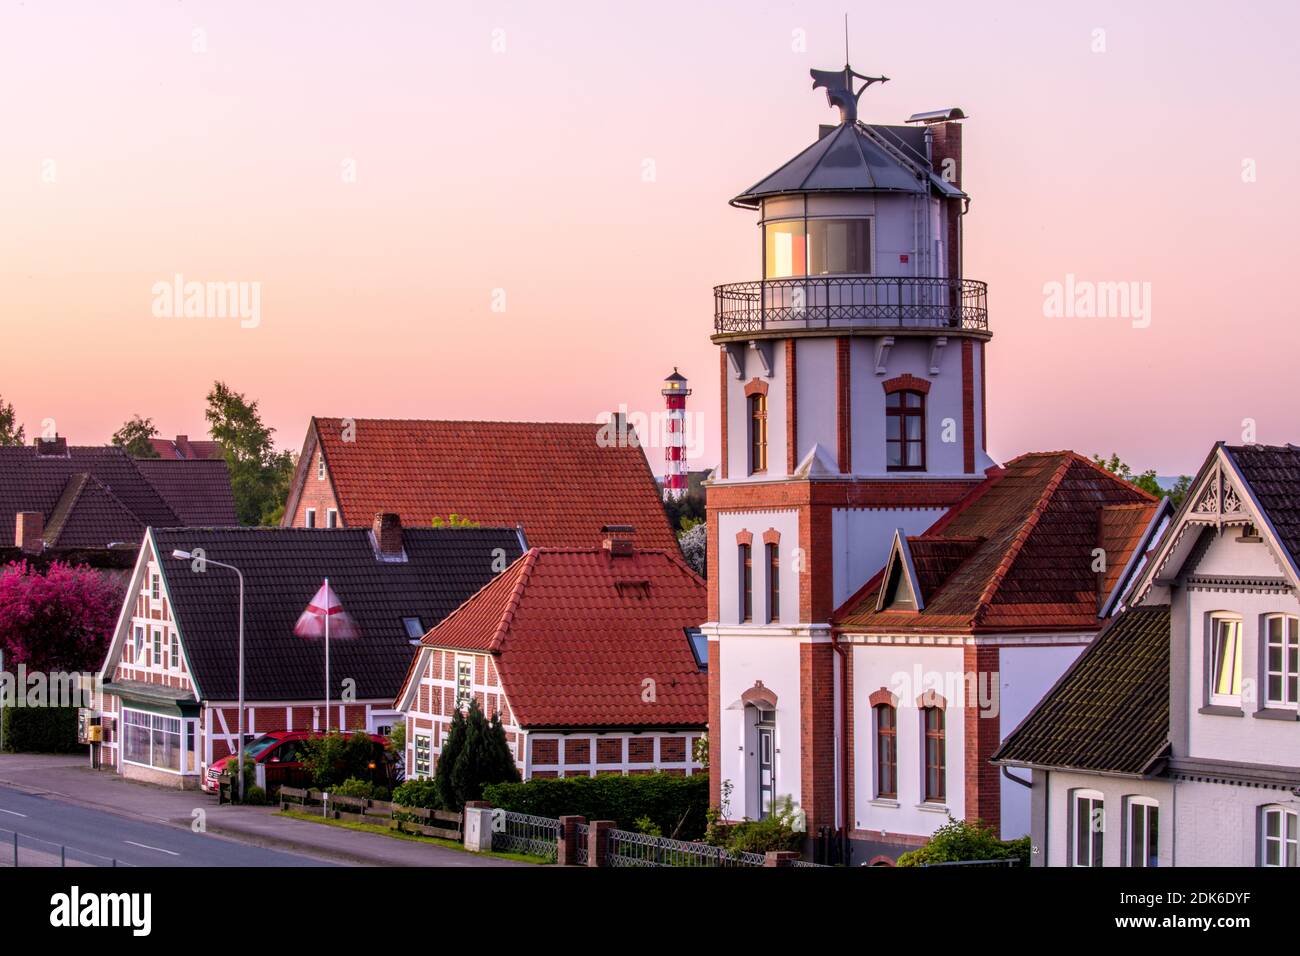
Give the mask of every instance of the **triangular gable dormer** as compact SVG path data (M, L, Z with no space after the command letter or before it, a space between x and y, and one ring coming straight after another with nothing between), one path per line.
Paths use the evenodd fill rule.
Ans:
M1142 604L1154 592L1159 602L1164 591L1194 575L1209 550L1228 533L1247 543L1266 544L1272 560L1267 582L1262 576L1257 583L1280 583L1283 579L1290 588L1300 588L1300 579L1288 553L1277 537L1267 515L1258 504L1244 475L1240 472L1222 441L1216 445L1192 483L1182 504L1156 549L1135 580L1126 605ZM1281 574L1273 577L1274 566Z
M907 539L900 529L896 529L877 600L876 610L924 611L924 599Z

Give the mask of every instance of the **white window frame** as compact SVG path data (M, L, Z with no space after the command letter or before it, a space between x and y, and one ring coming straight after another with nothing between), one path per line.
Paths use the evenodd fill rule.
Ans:
M165 661L162 650L163 643L165 635L165 629L156 627L152 629L152 638L150 663L152 668L159 669L165 669Z
M157 771L179 775L185 775L186 759L186 721L182 718L123 707L119 723L119 748L122 761L137 766L146 767ZM177 736L178 770L157 764L154 759L154 732L159 729L157 725L159 721L174 721L178 727L174 734ZM149 731L149 762L145 763L127 758L127 743L128 727L147 727ZM162 728L163 733L172 734L171 728ZM146 718L147 722L140 722L139 718ZM135 720L131 720L131 715L136 716Z
M316 528L316 508L307 508L305 511L305 527L310 528Z
M1094 865L1092 861L1094 855L1101 858L1100 865L1104 866L1105 796L1101 792L1088 789L1076 789L1069 792L1070 804L1070 839L1069 852L1070 866L1075 867L1090 868ZM1081 822L1079 810L1079 805L1084 799L1090 802L1086 819L1088 852L1086 861L1079 860L1080 826ZM1101 812L1099 829L1092 826L1093 816L1099 808Z
M1289 651L1294 647L1300 659L1300 618L1294 615L1279 613L1272 613L1263 616L1261 632L1262 657L1261 670L1264 676L1264 697L1267 708L1297 709L1300 686L1300 667L1291 667ZM1271 665L1271 651L1277 645L1281 655L1281 670L1274 670ZM1281 697L1276 699L1272 694L1271 684L1274 677L1279 677L1281 685ZM1280 642L1273 641L1272 622L1281 622Z
M147 631L145 625L134 625L134 650L132 663L137 665L141 664L141 658Z
M1209 703L1214 706L1240 707L1243 672L1242 652L1244 644L1243 623L1241 616L1230 614L1213 614L1210 618L1209 646L1207 655ZM1235 693L1222 693L1217 690L1219 683L1219 666L1218 641L1220 629L1225 626L1235 626L1235 659L1233 665L1235 680Z
M1125 798L1125 839L1124 844L1125 866L1141 868L1159 865L1159 849L1160 805L1158 800L1146 796L1132 795ZM1134 816L1141 816L1144 848L1142 857L1135 861L1133 853ZM1152 814L1155 814L1157 837L1154 864L1150 862L1146 850L1149 845Z
M160 574L156 572L151 572L150 591L150 596L152 600L160 600L161 596L160 579Z
M433 738L431 733L427 734L415 733L412 738L414 747L413 754L414 758L413 767L414 773L417 778L427 778L432 771ZM424 758L421 760L421 741L423 741Z
M474 677L475 661L473 656L467 656L457 655L455 660L456 666L456 707L467 706L474 698ZM468 693L462 693L461 682L461 664L468 664Z
M327 510L326 520L327 522L326 527L332 529L338 527L338 513L336 509L331 508Z
M317 479L323 481L326 477L326 470L323 453L318 452L317 461Z
M1281 805L1274 804L1260 807L1260 819L1258 864L1262 867L1295 867L1299 855L1297 837L1300 833L1300 820L1295 809ZM1277 844L1279 863L1268 863L1270 844ZM1278 819L1278 835L1274 837L1269 835L1269 827L1270 819ZM1288 849L1290 860L1287 863ZM1290 825L1288 834L1288 821Z
M180 671L180 649L179 642L175 634L171 634L168 641L169 649L169 654L168 665L171 670Z

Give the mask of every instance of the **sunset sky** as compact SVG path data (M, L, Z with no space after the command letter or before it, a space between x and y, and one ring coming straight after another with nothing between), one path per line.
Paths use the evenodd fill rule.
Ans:
M47 418L74 444L99 444L135 412L153 418L163 434L205 435L204 395L215 378L257 400L283 447L299 446L309 416L590 420L611 409L659 411L661 379L676 366L690 379L705 446L694 468L717 462L718 356L710 341L713 285L760 277L756 216L726 202L815 140L818 124L837 121L807 70L842 66L844 2L607 3L0 1L0 318L0 391L33 436ZM989 452L1000 461L1030 450L1116 451L1138 470L1193 471L1216 439L1241 440L1243 418L1256 421L1260 442L1298 441L1296 250L1299 60L1292 50L1300 19L1293 4L938 2L924 5L848 4L854 68L893 79L862 96L863 120L898 123L914 112L956 105L965 109L966 276L989 282ZM1152 321L1045 317L1043 288L1066 278L1151 283ZM155 282L198 281L261 283L261 322L154 316Z

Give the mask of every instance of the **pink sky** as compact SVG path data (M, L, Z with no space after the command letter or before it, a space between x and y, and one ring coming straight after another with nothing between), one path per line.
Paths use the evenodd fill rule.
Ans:
M806 71L843 63L842 3L190 3L5 3L0 8L0 317L0 391L32 435L48 417L75 444L101 443L133 412L152 417L164 434L204 435L203 396L215 377L257 399L285 447L300 443L309 416L592 420L608 409L660 410L660 380L676 365L691 379L706 438L702 467L717 458L718 355L710 340L713 285L759 277L755 216L725 202L816 139L816 124L835 120ZM990 453L1002 461L1026 450L1117 451L1135 467L1192 471L1216 439L1240 440L1243 418L1256 420L1260 442L1298 441L1293 281L1300 127L1292 120L1300 68L1291 48L1300 18L1291 4L1116 3L1060 4L938 2L926 6L850 5L854 67L893 78L863 95L864 120L899 123L913 112L959 104L971 118L966 125L966 275L990 283ZM1140 330L1124 319L1044 318L1043 283L1078 278L1152 283L1152 326ZM192 281L261 282L261 324L245 330L236 319L154 318L151 287L179 272ZM505 290L506 312L492 312L493 289ZM1242 182L1243 160L1254 160L1258 181ZM1091 52L1096 28L1105 30L1105 53ZM807 53L793 50L796 29L806 31Z

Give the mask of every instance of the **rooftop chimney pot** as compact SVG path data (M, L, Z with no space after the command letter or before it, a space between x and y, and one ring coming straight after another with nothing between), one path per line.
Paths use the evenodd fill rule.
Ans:
M403 553L402 528L400 516L394 512L376 513L373 523L373 531L377 547L382 555L397 555Z
M43 529L43 513L34 511L17 512L15 531L15 545L25 554L39 555L44 551Z

